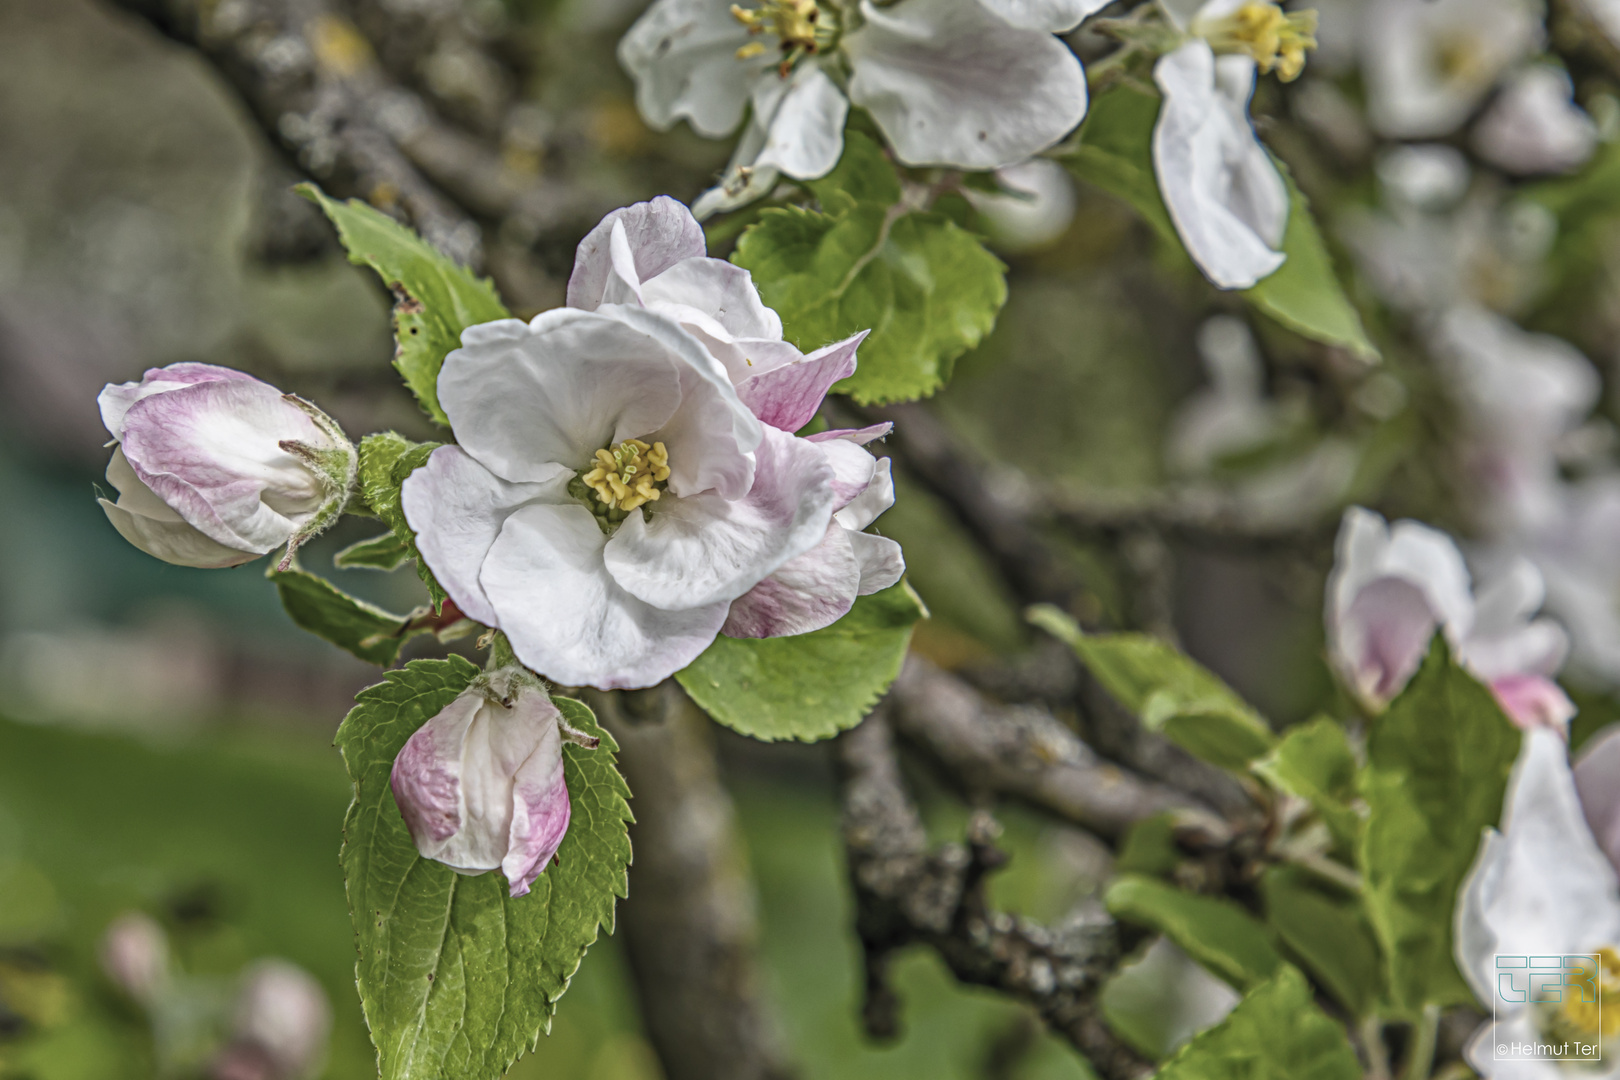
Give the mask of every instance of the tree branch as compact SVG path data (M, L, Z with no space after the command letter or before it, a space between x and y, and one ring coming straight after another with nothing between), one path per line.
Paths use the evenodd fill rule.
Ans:
M858 727L839 736L836 744L843 781L845 841L857 907L856 923L866 963L865 1023L873 1036L892 1036L898 1028L898 1002L885 977L891 954L912 942L933 947L960 981L997 990L1032 1006L1053 1030L1073 1044L1107 1080L1134 1080L1151 1072L1151 1066L1115 1038L1104 1023L1097 997L1104 980L1121 960L1121 944L1116 926L1103 914L1054 930L987 908L982 887L985 876L1006 858L992 845L996 828L988 813L978 812L970 825L968 846L951 844L929 853L922 823L903 786L884 705Z

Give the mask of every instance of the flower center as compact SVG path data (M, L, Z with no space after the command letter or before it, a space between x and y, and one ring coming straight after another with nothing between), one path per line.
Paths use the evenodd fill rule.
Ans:
M1542 1023L1547 1038L1584 1043L1597 1043L1620 1035L1620 952L1612 946L1596 950L1599 965L1589 978L1573 973L1560 988L1562 1001L1546 1003Z
M1233 12L1198 26L1196 30L1218 52L1248 54L1255 62L1262 73L1275 71L1283 82L1291 81L1299 76L1304 68L1307 51L1317 47L1316 35L1318 15L1315 9L1286 14L1273 0L1250 0Z
M1461 29L1440 38L1434 45L1433 56L1436 68L1445 81L1468 85L1487 79L1490 75L1491 60L1490 51L1475 33L1466 29Z
M597 449L591 468L577 478L612 519L621 520L631 511L660 498L671 474L664 442L650 444L639 439L628 439L611 448Z
M802 57L828 51L836 35L836 21L814 0L763 0L758 8L746 9L736 3L730 7L731 14L746 27L750 35L772 35L778 39L781 56L778 72L784 76ZM746 60L763 55L769 50L763 42L753 40L736 51L737 59Z

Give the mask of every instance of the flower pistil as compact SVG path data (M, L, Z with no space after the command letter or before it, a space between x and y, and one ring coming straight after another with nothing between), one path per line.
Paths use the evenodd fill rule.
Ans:
M1303 72L1308 51L1317 47L1316 32L1319 18L1315 9L1288 13L1272 0L1250 0L1236 9L1195 28L1196 32L1207 39L1216 52L1246 54L1253 58L1262 73L1275 71L1283 82L1292 81Z

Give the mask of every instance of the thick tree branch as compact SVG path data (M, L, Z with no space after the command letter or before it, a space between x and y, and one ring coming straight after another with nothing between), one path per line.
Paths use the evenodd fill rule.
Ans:
M1097 997L1103 981L1121 959L1121 943L1114 923L1101 914L1055 929L987 909L983 893L983 878L1005 859L993 845L995 826L987 813L974 815L967 847L952 844L929 853L921 821L902 784L889 724L883 707L836 741L844 793L844 835L857 907L856 921L867 967L866 1025L872 1034L885 1037L897 1031L899 1004L885 978L891 954L913 942L931 946L962 982L991 988L1030 1004L1054 1031L1072 1043L1107 1080L1146 1077L1152 1067L1117 1040L1105 1025Z
M668 1080L779 1080L793 1075L761 989L755 954L757 926L753 889L736 824L735 809L718 776L709 721L671 681L651 690L617 694L591 693L588 699L621 746L620 763L634 796L636 820L630 831L634 850L629 899L621 905L619 916L644 1020Z

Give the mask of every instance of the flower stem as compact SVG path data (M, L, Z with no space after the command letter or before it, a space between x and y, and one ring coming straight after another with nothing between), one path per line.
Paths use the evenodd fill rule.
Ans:
M1409 1055L1403 1074L1403 1080L1430 1080L1435 1052L1437 1031L1440 1014L1440 1006L1431 1004L1425 1006L1420 1017L1413 1030Z

